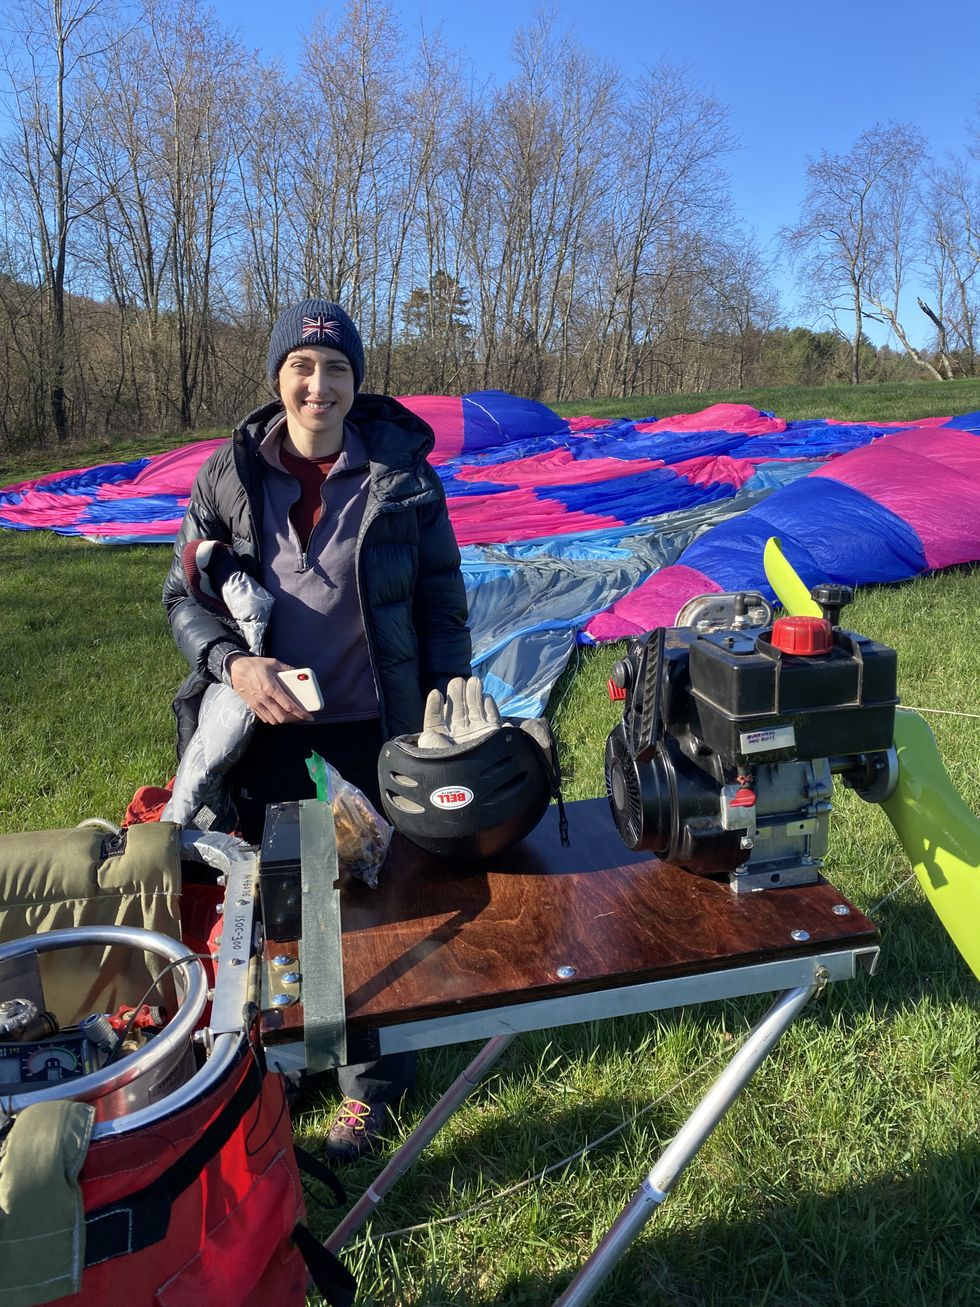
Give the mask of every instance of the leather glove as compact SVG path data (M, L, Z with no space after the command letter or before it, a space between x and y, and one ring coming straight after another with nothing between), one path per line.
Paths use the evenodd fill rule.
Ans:
M455 746L473 744L503 726L500 713L492 696L485 694L480 677L472 676L468 678L457 677L449 682L445 698L438 690L431 691L426 702L422 730L417 743L420 748L445 749Z

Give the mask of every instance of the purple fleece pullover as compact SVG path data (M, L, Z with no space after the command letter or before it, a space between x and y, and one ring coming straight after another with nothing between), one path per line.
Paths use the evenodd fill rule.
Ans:
M293 666L312 666L324 697L324 708L315 716L318 721L340 722L379 716L379 708L356 584L356 544L368 499L369 459L354 425L345 422L343 450L321 487L323 513L312 531L305 554L288 512L299 497L299 482L283 469L278 453L286 429L284 420L269 430L259 449L271 471L264 478L264 502L261 557L263 561L261 583L275 599L265 642L265 653Z

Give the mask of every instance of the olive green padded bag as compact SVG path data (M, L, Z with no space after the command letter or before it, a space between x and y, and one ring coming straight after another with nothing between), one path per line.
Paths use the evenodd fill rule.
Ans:
M0 1307L36 1307L77 1293L81 1288L85 1248L85 1214L78 1178L86 1156L94 1120L92 1105L63 1100L32 1104L18 1113L0 1145Z
M117 834L90 827L0 836L0 943L58 929L82 926L128 925L154 930L177 940L181 939L178 898L180 890L179 828L171 823L155 822L131 826ZM136 1004L166 964L131 948L105 948L96 945L42 954L40 960L46 1006L55 1013L64 1027L92 1012L115 1011L120 1004ZM150 1001L172 1006L173 990L166 984L167 993Z

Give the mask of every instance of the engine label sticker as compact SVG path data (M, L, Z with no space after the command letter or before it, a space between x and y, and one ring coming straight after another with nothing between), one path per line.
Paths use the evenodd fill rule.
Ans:
M744 755L775 750L795 748L795 730L792 725L740 733L740 748Z
M443 810L452 810L465 807L473 801L474 793L467 787L460 785L448 785L433 791L429 799L432 805Z

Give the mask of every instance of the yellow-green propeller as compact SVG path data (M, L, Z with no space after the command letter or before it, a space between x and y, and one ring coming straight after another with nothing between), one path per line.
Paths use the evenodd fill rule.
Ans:
M822 616L822 611L793 567L783 554L780 540L772 536L765 544L763 559L766 576L787 614L793 616Z
M900 708L896 710L895 743L899 764L897 789L881 806L893 825L926 896L975 976L980 980L980 821L959 796L942 764L933 732L918 713ZM764 548L765 575L789 615L820 615L820 609L782 552L780 541L771 537Z

